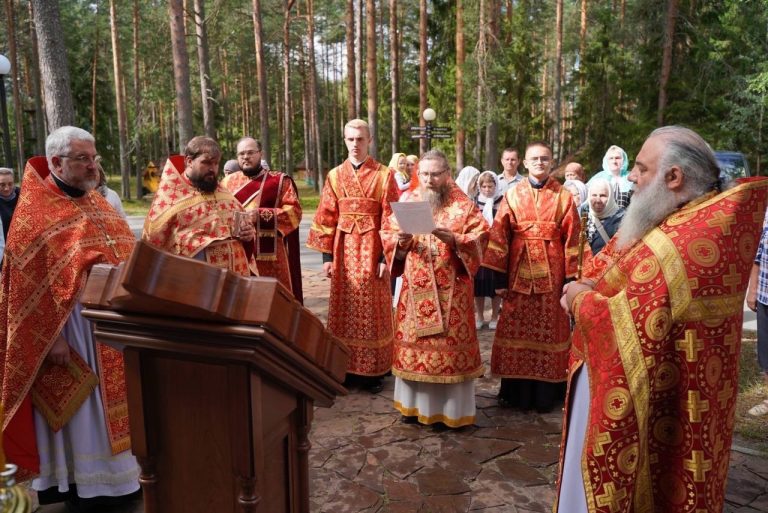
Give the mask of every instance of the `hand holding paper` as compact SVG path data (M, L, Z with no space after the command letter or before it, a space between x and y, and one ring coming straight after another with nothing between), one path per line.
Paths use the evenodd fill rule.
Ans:
M417 201L415 202L392 202L391 206L396 218L401 231L410 234L431 234L436 227L433 218L431 205L426 201Z

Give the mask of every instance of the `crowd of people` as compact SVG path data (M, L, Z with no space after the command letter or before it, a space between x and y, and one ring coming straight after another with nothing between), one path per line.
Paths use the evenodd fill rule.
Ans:
M630 169L627 153L617 145L607 149L602 168L587 181L584 167L574 161L564 167L564 184L558 180L552 148L544 140L502 150L500 174L465 166L454 179L446 154L432 150L418 156L395 153L387 166L370 156L371 131L366 121L354 119L342 131L349 158L328 173L305 245L322 253L323 271L330 280L327 329L350 349L345 385L379 393L388 374L395 376L393 405L405 423L427 425L440 432L472 425L476 422L475 380L485 374L477 333L486 327L494 332L489 372L499 379L498 406L546 413L562 403L565 407L557 512L674 511L713 511L723 503L738 382L738 358L744 298L759 313L759 362L768 382L768 225L762 224L768 198L768 179L746 179L723 188L713 153L699 135L683 127L663 127L649 134ZM0 167L0 256L5 248L0 291L0 380L4 407L3 438L9 456L45 503L66 501L73 511L100 511L137 496L139 469L130 449L122 355L94 340L89 323L80 313L79 295L92 265L125 261L135 239L107 187L93 136L80 128L62 127L49 134L45 156L28 161L21 188L15 186L13 171ZM292 177L267 167L259 140L242 137L220 180L221 149L214 139L200 136L188 141L183 154L167 159L141 237L157 247L247 276L272 276L302 302L298 230L303 213ZM392 206L416 201L431 213L434 228L410 234ZM48 388L56 376L70 376L67 393ZM768 401L749 410L752 415L768 415ZM399 279L393 307L392 277Z

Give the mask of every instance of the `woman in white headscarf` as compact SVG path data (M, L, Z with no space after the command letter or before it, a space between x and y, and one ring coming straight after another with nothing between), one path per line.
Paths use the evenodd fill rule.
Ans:
M456 184L469 198L474 199L477 194L477 179L480 173L478 169L472 166L465 166L460 172L455 181Z
M569 191L572 195L574 199L574 203L577 209L587 200L588 193L587 186L581 181L577 179L572 179L564 181L563 187Z
M485 298L491 298L491 318L488 324L489 329L496 330L501 303L501 297L496 295L495 290L502 273L481 266L474 279L474 287L476 322L476 328L481 329L485 323L484 315L485 303ZM493 171L484 171L477 176L477 183L478 193L475 202L489 225L492 225L494 218L502 200L503 194L501 190L498 176Z
M613 189L614 195L614 199L620 207L625 208L628 206L634 184L628 180L629 170L629 160L625 151L620 147L616 145L612 145L608 149L603 157L602 164L603 169L592 177L587 183L588 189L594 179L604 179L608 181Z
M614 198L615 190L607 180L598 178L590 180L589 187L589 193L587 203L582 208L588 208L589 212L587 227L587 239L590 245L593 255L602 250L618 229L624 214L625 210L617 204Z

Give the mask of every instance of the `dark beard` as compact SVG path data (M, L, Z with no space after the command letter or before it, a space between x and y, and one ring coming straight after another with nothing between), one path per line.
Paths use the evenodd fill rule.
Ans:
M255 166L256 167L248 168L243 168L243 172L246 176L251 177L257 176L262 170L262 167L260 163Z
M197 189L201 192L206 193L210 193L214 192L217 188L218 184L218 178L211 181L205 180L203 176L202 178L189 179L191 184Z

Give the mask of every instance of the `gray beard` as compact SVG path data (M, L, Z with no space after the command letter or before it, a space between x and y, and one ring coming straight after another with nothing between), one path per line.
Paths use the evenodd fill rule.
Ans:
M644 191L634 193L616 235L617 240L616 245L617 249L623 249L629 247L639 240L652 229L660 225L663 220L678 208L679 199L666 186L663 173L659 173L656 180Z
M450 188L447 183L439 189L433 190L426 187L422 187L422 198L430 203L433 213L438 211L448 203Z

